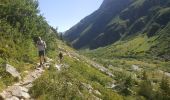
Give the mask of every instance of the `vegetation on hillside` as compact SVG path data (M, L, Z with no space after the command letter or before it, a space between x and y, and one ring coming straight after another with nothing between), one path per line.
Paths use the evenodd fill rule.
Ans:
M54 41L56 41L57 33L55 33L45 20L43 16L40 15L38 8L38 1L34 0L1 0L0 3L0 44L1 42L0 49L0 77L1 75L0 82L0 89L13 83L17 79L13 79L12 76L5 72L5 69L4 64L8 63L12 65L17 68L17 69L21 74L23 77L25 70L29 70L33 69L38 59L37 54L37 50L35 45L36 37L40 36L46 41L48 46L47 53L53 51L55 51L56 44L53 44Z
M112 83L113 79L108 76L102 73L88 64L70 57L66 55L65 57L64 55L64 61L62 66L63 66L61 71L58 71L55 67L55 65L50 67L50 69L46 71L43 76L36 81L35 80L35 84L32 88L30 92L32 93L33 97L42 100L63 100L76 99L80 100L95 99L99 98L107 100L111 100L113 99L118 100L122 100L122 96L119 95L110 89L108 88L110 83ZM41 90L39 89L40 87L41 89Z
M75 33L70 40L74 40L73 43L81 43L77 45L84 48L96 48L102 45L107 47L84 51L82 53L91 59L104 65L114 76L112 77L105 74L98 70L94 65L90 64L81 56L78 57L70 53L76 54L74 50L66 45L63 41L58 40L57 31L48 24L38 9L38 0L1 0L0 4L0 79L0 91L19 80L13 77L5 71L4 65L8 63L12 65L20 72L22 77L26 74L25 71L30 71L34 69L38 61L36 46L35 45L37 36L41 36L47 43L47 56L53 59L49 69L46 69L43 75L33 83L33 87L29 91L32 97L39 100L63 100L72 99L85 100L89 99L92 100L96 99L111 100L169 100L170 98L169 76L170 68L169 56L170 52L170 37L169 33L170 29L169 17L170 19L169 4L170 4L169 0L105 0L104 3L99 10L95 12L92 16L88 16L85 21L83 19L81 29L78 23L71 31L80 28L80 30L72 33ZM60 71L55 68L55 65L58 64L58 55L59 51L62 51L64 55L64 60L62 64L62 68ZM118 7L117 10L113 9L111 3L114 3L114 8ZM106 12L112 12L112 14L103 12L103 8ZM90 20L87 24L86 20ZM88 39L91 36L92 40ZM99 13L102 17L98 16ZM113 44L112 45L106 46L109 44ZM60 38L63 38L61 34Z

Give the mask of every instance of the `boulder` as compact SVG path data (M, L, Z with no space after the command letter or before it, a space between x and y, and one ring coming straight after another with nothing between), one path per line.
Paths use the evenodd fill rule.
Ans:
M6 72L10 73L13 77L17 77L17 78L21 79L20 73L16 70L17 69L12 66L8 64L5 65L6 69Z

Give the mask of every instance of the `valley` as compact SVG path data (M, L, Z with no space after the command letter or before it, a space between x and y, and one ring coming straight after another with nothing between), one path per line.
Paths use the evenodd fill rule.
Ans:
M1 0L0 3L0 100L80 100L170 100L170 0L104 0L99 9L86 17L63 34L62 34L56 29L49 25L48 21L44 18L39 9L39 2L36 0ZM39 57L37 51L37 40L39 36L47 43L46 56L47 61L43 66L39 66ZM63 55L63 60L59 59L59 55L60 51Z

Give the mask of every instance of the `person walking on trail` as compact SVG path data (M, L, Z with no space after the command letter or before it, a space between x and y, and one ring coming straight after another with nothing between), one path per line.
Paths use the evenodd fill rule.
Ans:
M43 62L46 62L45 57L45 53L46 45L45 41L42 40L41 37L38 37L38 40L36 45L37 45L39 55L40 65L41 67L43 64Z
M61 64L63 59L63 55L61 51L59 54L59 63Z

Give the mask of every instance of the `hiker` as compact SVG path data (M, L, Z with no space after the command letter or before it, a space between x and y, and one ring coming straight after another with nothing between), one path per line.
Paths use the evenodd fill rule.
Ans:
M39 55L40 65L41 67L43 64L43 62L46 62L45 55L46 44L45 41L42 40L41 37L38 37L38 40L36 45L37 45Z
M61 65L61 63L63 59L63 55L61 51L58 56L59 56L59 62Z

